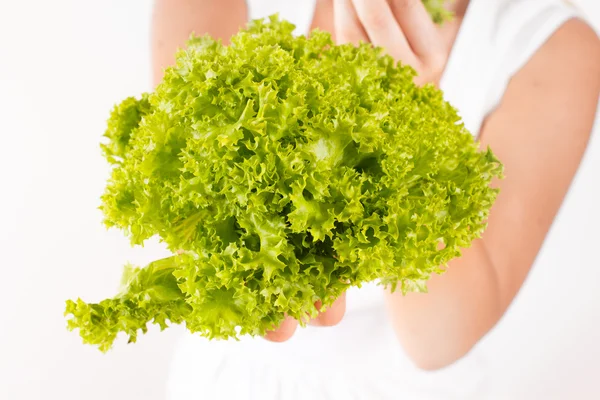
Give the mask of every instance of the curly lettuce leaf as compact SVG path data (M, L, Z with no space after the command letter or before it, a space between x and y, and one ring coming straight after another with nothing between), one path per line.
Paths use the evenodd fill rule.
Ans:
M182 323L191 311L190 307L186 302L173 273L184 264L180 257L175 256L153 262L143 269L126 266L122 280L122 292L114 298L104 300L97 304L87 304L80 299L73 301L68 299L65 314L74 316L68 322L68 328L72 330L78 328L85 343L97 345L101 351L106 351L110 348L118 333L123 332L129 335L129 343L136 342L138 331L147 332L147 323L152 322L159 325L163 329L167 327L167 321L174 323Z
M482 152L453 107L444 100L442 92L431 85L419 87L413 83L415 72L369 45L335 45L327 33L316 31L308 37L292 35L294 26L273 16L269 21L255 20L226 46L208 36L192 38L154 91L138 100L130 98L115 108L109 121L104 155L114 166L101 203L107 226L121 228L136 246L157 235L177 256L128 272L125 287L117 297L94 304L68 301L69 327L78 329L85 341L107 351L120 331L129 335L132 342L149 323L185 323L188 330L210 338L237 338L241 335L262 335L289 315L301 321L317 313L314 303L319 300L326 308L349 287L373 281L406 291L424 291L431 273L442 273L446 264L483 233L489 212L498 192L488 184L502 173L502 166L489 149Z
M434 22L438 24L441 24L452 19L453 13L445 8L444 5L448 0L422 0L425 7L431 16Z

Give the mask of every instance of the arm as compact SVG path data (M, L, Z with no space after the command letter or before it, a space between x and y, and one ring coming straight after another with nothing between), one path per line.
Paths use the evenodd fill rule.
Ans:
M501 105L486 121L481 136L482 147L490 146L505 165L506 179L496 183L502 190L490 214L489 225L482 239L477 241L458 259L451 262L446 275L431 277L428 294L387 294L387 302L396 333L405 350L418 366L425 369L437 369L450 364L464 355L498 322L522 285L567 192L585 150L592 127L600 89L600 43L595 33L583 21L571 20L558 30L511 82Z
M163 69L174 62L174 56L177 49L184 46L191 33L202 35L207 33L216 38L220 38L225 42L247 22L247 8L244 0L155 0L152 22L152 35L151 39L152 49L153 83L158 84L162 78Z

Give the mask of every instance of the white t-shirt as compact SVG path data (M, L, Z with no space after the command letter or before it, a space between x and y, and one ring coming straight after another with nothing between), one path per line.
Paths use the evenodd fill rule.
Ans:
M486 358L476 350L449 367L435 372L424 372L413 366L396 339L386 315L381 288L369 283L361 289L350 289L347 296L347 314L338 326L327 328L310 327L298 329L290 341L283 343L270 343L261 338L244 337L241 341L211 341L188 333L179 343L173 362L168 384L168 400L258 399L263 400L324 399L339 400L362 399L423 399L486 399ZM485 118L499 103L511 78L564 22L576 15L574 10L560 0L471 0L440 85L447 99L459 110L467 128L477 137ZM316 1L253 0L248 2L251 19L260 18L279 12L280 16L295 23L298 35L306 33L310 26Z

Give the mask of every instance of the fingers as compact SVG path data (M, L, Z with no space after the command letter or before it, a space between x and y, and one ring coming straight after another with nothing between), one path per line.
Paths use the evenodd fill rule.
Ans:
M338 324L342 319L345 313L346 307L346 295L344 292L327 310L321 313L314 319L310 321L310 324L316 326L333 326ZM321 303L319 302L314 305L319 309L321 308Z
M290 317L286 317L279 327L275 330L267 332L264 339L274 342L284 342L290 339L293 335L297 327L298 323L294 318Z
M429 15L421 0L389 0L392 12L405 35L412 50L418 56L424 58L432 57L440 54L439 47L441 43L439 31Z
M328 309L323 312L319 313L317 317L309 322L310 325L317 326L333 326L338 324L343 318L346 308L346 296L344 292ZM265 339L272 342L284 342L288 340L293 336L298 325L298 321L293 318L288 316L284 320L277 329L266 332ZM319 310L321 307L321 303L320 301L314 304Z
M362 41L367 43L369 40L367 33L365 32L352 4L352 0L334 0L334 23L336 40L338 44L343 44L350 43L356 46Z
M407 38L402 30L393 13L387 0L352 0L356 13L370 40L374 45L383 47L393 57L411 65L417 65L418 61L410 46Z

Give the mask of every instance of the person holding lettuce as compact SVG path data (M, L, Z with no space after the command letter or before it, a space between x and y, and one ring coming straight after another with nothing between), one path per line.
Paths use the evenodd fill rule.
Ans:
M576 172L590 136L600 89L600 42L594 32L565 1L553 0L455 0L435 9L435 1L405 0L312 0L295 6L295 14L287 18L304 26L303 34L316 27L332 33L337 43L370 42L417 71L416 84L432 83L442 89L447 100L457 108L466 126L484 146L490 146L504 163L506 179L493 183L502 189L490 215L486 233L450 265L446 274L430 278L427 294L388 293L373 285L351 290L309 324L318 328L297 329L298 322L290 317L264 340L245 338L240 342L209 342L197 337L186 338L175 358L169 389L170 399L237 398L263 399L434 398L485 398L485 365L474 347L500 320L523 284ZM172 64L175 50L183 45L191 33L207 33L225 41L250 19L263 17L279 10L280 1L206 0L156 0L153 21L153 69L157 84L164 68ZM424 371L436 371L434 380Z

